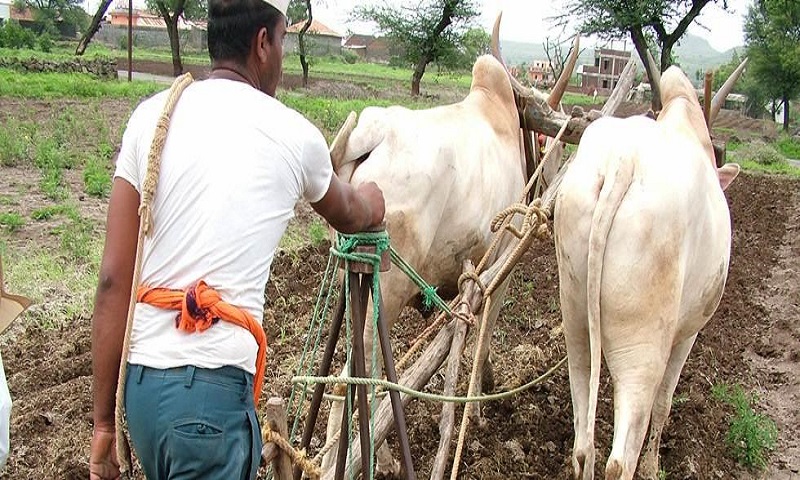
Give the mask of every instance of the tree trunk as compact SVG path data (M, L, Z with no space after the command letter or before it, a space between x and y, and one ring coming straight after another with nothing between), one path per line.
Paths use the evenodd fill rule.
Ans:
M168 24L168 32L170 39L170 43L172 55L173 69L173 75L176 77L182 74L183 70L180 51L180 43L177 22L178 24L178 16L176 13Z
M87 30L79 41L75 53L77 55L82 55L93 37L99 30L102 19L111 4L114 0L103 0L99 6L97 11L94 15L90 24Z
M186 0L178 0L172 16L163 1L159 0L156 5L162 18L164 19L170 41L173 64L173 74L176 77L182 74L183 70L180 53L180 43L178 27L178 21L183 12Z
M789 131L790 121L790 104L788 96L785 93L782 98L783 106L783 129L786 133Z
M419 61L416 66L412 76L411 95L417 97L420 93L420 86L421 80L425 72L426 66L431 60L430 55L424 55Z
M312 13L311 2L310 0L306 0L306 5L308 17L298 36L298 42L301 66L302 66L303 76L302 80L304 88L308 87L309 65L306 56L305 39L305 35L312 23Z
M641 60L645 68L651 88L651 92L652 96L651 103L654 112L660 111L662 107L661 102L661 98L660 85L652 79L660 78L658 73L653 70L658 67L648 61L647 51L648 47L643 33L640 27L633 27L630 31L632 41Z

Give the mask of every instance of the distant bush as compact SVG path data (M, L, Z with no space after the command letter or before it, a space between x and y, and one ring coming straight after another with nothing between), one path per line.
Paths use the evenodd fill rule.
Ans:
M0 27L0 47L15 49L21 49L23 48L34 49L36 45L36 36L33 31L22 27L16 20L7 20Z
M347 64L354 64L358 62L359 58L358 54L352 51L347 49L343 49L341 56L342 61Z
M45 31L39 36L38 40L39 48L42 52L49 53L51 52L54 45L54 43L49 33Z
M736 158L752 161L759 164L767 166L773 166L784 165L788 163L785 157L774 147L759 140L755 140L750 143L742 145L736 149L735 154Z

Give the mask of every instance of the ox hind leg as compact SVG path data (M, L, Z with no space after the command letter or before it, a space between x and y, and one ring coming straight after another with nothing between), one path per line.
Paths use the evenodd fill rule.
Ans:
M649 479L657 479L659 472L659 449L662 430L670 412L674 392L684 365L694 343L697 335L695 334L675 346L672 351L664 376L657 392L652 411L648 439L639 468L639 477Z
M587 422L591 359L589 344L587 309L579 307L585 304L585 289L583 289L583 300L580 295L574 296L570 290L569 285L562 283L561 294L561 305L568 359L570 389L573 411L574 440L572 453L573 475L575 479L589 480L593 478L595 458L594 438L589 435Z
M655 343L642 341L637 344L618 345L609 349L610 353L606 352L606 361L614 384L614 433L612 450L606 465L605 476L606 480L629 480L633 478L642 446L649 422L654 400L665 373L669 352L669 346L660 347Z

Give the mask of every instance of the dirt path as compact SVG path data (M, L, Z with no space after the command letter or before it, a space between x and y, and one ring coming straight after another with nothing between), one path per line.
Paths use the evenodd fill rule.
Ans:
M779 431L778 447L764 478L783 480L800 478L800 411L800 316L800 192L795 192L792 201L794 212L788 218L783 244L778 251L779 262L773 269L763 299L769 313L761 342L749 359L755 371L774 380L772 388L760 387L758 392L764 402L765 412L776 421Z

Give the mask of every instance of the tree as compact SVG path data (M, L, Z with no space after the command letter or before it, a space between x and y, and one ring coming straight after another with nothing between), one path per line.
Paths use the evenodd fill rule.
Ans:
M394 7L386 5L374 6L358 6L353 13L355 19L374 22L378 25L379 31L387 36L389 41L398 46L400 60L404 63L415 66L412 76L411 93L416 97L420 92L420 83L428 63L441 61L449 63L458 58L458 50L464 47L465 37L473 22L479 14L474 0L426 0L416 7Z
M602 39L615 40L630 36L636 50L644 65L650 79L660 79L660 73L667 69L673 62L672 50L701 11L707 4L717 2L727 9L727 0L566 0L563 12L554 19L562 26L577 20L579 24L578 29L582 34L594 34ZM655 42L660 51L660 61L657 66L648 60L648 40ZM654 110L660 110L660 89L657 81L651 81ZM672 28L671 32L666 28Z
M304 18L305 22L298 35L298 46L301 66L303 74L302 79L304 89L308 86L309 68L305 38L305 36L311 26L313 19L313 14L310 0L291 0L287 10L287 15L290 25L296 23Z
M754 76L750 67L742 75L738 82L733 86L732 93L744 94L747 99L745 103L745 114L754 118L762 118L767 112L767 105L771 102L763 86ZM742 59L735 49L728 63L721 65L714 71L713 90L717 92L733 72L740 64ZM748 65L752 65L751 61Z
M756 0L750 7L746 16L744 27L748 57L750 58L750 69L759 86L769 99L776 100L784 108L783 129L788 132L790 121L790 101L800 96L800 4L795 0Z
M158 13L165 22L170 43L173 65L173 74L177 77L183 73L183 68L180 53L180 41L178 27L178 22L181 17L185 19L199 19L207 17L207 4L205 0L146 0L147 8Z
M55 25L59 23L74 26L76 30L82 31L87 25L87 16L81 5L83 0L24 0L14 4L15 8L23 7L28 8L33 12L35 20L43 25L45 29L54 33Z
M83 34L77 45L75 55L82 55L93 37L97 32L108 8L109 8L113 0L102 0L88 27Z

